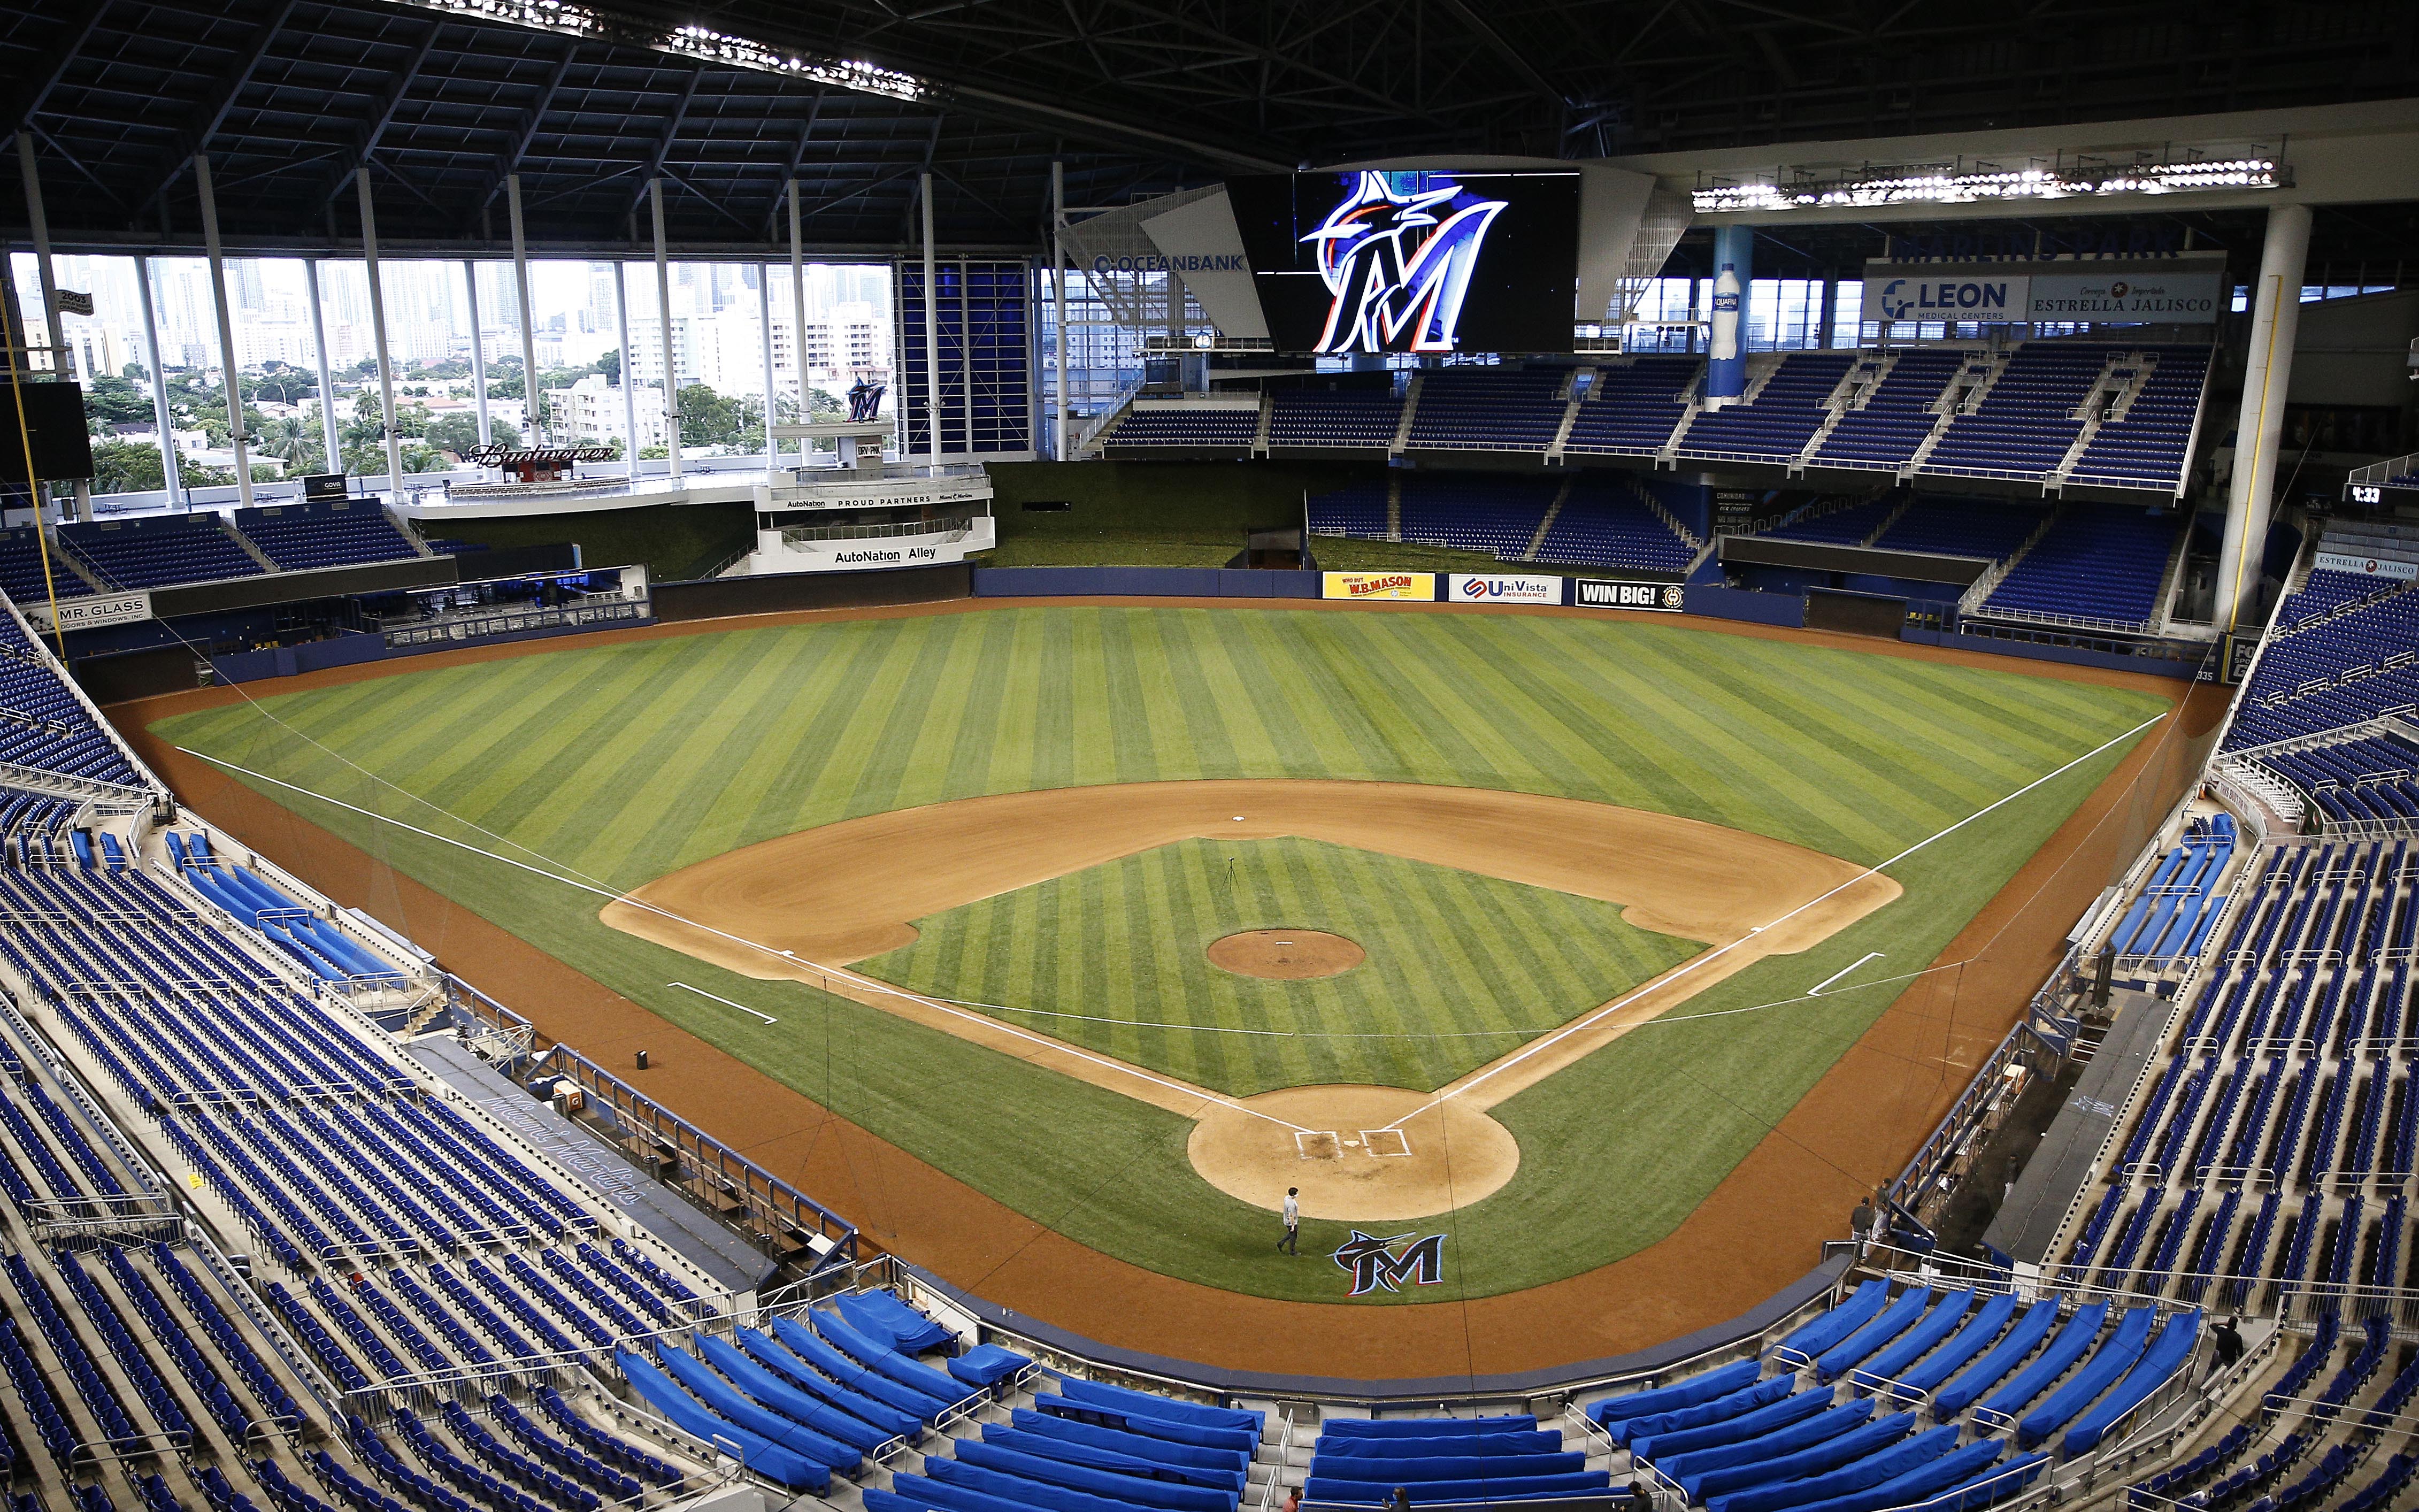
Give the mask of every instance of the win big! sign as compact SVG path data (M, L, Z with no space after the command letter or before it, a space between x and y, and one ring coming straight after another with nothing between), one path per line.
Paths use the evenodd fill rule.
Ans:
M1675 582L1640 582L1582 578L1575 580L1573 602L1581 607L1671 612L1681 612L1685 607L1684 586Z

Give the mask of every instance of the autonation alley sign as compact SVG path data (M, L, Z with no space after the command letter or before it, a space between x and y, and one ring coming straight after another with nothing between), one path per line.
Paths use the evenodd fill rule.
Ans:
M1952 321L1984 323L2146 322L2197 324L2214 322L2226 293L2222 268L2197 268L2177 270L2114 261L2069 270L2017 272L2003 265L1958 269L1934 264L1867 266L1861 317L1885 321Z

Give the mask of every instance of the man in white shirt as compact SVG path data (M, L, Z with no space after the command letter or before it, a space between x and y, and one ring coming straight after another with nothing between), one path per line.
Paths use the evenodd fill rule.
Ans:
M1285 1232L1275 1247L1280 1251L1298 1256L1298 1240L1300 1222L1300 1206L1298 1198L1299 1188L1288 1188L1283 1205L1282 1213Z

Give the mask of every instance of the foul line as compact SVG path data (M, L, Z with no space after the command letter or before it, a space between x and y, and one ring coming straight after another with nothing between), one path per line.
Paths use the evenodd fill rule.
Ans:
M1861 883L1952 833L2170 717L2164 711L1875 865L1734 940L1697 957L1658 980L1646 985L1545 1036L1490 1066L1461 1086L1442 1093L1385 1127L1394 1129L1456 1096L1460 1096L1564 1039L1587 1029L1647 994L1666 987L1745 944L1758 935Z
M1819 996L1827 988L1861 966L1869 961L1885 958L1883 952L1874 951L1868 954L1806 991L1809 997Z
M747 1006L681 981L670 981L668 986L683 989L747 1013L761 1020L767 1025L778 1025L778 1019Z
M559 874L225 761L177 745L174 749L201 761L508 865L610 902L617 902L771 957L789 966L804 966L848 981L878 995L899 997L1077 1059L1191 1097L1300 1132L1314 1131L1217 1093L1166 1078L982 1014L970 1013L944 1002L898 988L875 979L828 965L704 924L637 898Z

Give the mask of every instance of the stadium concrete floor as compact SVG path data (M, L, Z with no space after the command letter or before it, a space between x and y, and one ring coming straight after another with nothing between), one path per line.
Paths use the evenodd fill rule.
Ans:
M872 1135L148 733L156 719L241 700L241 689L208 688L112 705L108 715L185 803L341 903L415 920L415 935L446 965L608 1065L650 1051L643 1089L805 1189L821 1193L880 1192L893 1225L862 1235L1005 1306L1127 1349L1235 1368L1383 1378L1494 1374L1600 1358L1647 1347L1733 1318L1813 1267L1822 1242L1844 1236L1848 1198L1834 1216L1804 1196L1841 1187L1843 1169L1877 1186L1893 1176L1964 1088L1950 1067L1979 1065L2057 960L2066 930L2140 846L2196 772L2225 709L2226 689L2134 674L2033 663L2026 671L2174 700L2181 716L2135 746L1936 959L1962 966L1917 980L1671 1235L1638 1254L1557 1282L1492 1297L1383 1308L1259 1299L1172 1278L1086 1248ZM590 642L700 634L747 625L1011 608L1021 601L991 599L895 609L809 612L606 632ZM1696 622L1720 632L2005 671L2006 659L1849 636ZM439 654L403 664L333 670L279 683L279 692L562 648L543 641ZM1939 1067L1929 1094L1874 1100L1875 1079L1918 1060ZM1121 607L1247 608L1248 600L1085 600ZM1336 612L1471 612L1461 607L1348 605ZM1485 609L1489 612L1637 616L1573 609Z

